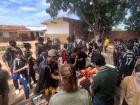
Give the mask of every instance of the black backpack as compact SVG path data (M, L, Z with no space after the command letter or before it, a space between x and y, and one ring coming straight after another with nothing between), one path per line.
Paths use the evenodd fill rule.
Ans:
M8 62L8 65L11 66L14 60L14 50L10 49L12 48L7 48L5 52L2 57L3 62Z

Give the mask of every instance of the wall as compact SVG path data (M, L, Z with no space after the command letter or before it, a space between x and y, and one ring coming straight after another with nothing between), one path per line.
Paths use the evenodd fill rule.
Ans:
M71 35L75 34L73 35L79 36L83 34L82 30L83 32L82 27L82 26L80 22L78 21L71 21L70 24L69 31L70 35Z
M69 35L69 23L67 22L58 22L60 23L56 22L58 23L51 23L47 24L47 34L64 34Z
M116 39L123 39L124 41L128 41L130 39L139 38L140 40L140 32L134 31L112 31L108 33L104 33L106 34L103 36L108 36L109 37L111 42L115 41L113 40ZM94 36L93 34L89 34L88 36L87 34L88 40L89 40L95 37Z
M32 38L28 37L28 32L19 32L21 33L14 31L10 32L12 31L3 31L3 35L4 36L0 37L0 42L7 42L11 40L24 41L28 41L26 40L30 41L30 39Z
M109 33L105 35L108 36L111 40L112 41L115 39L123 39L124 41L128 41L129 39L140 38L140 32L132 31L111 31L113 32L109 32Z
M9 32L3 32L3 37L5 38L9 38L10 37Z
M45 36L45 41L47 38L48 37L52 40L56 38L60 38L58 39L62 42L61 43L65 44L63 43L67 43L67 35L65 34L47 34L47 36Z
M17 32L4 31L3 30L3 35L0 39L0 42L6 42L10 40L16 40L17 36Z

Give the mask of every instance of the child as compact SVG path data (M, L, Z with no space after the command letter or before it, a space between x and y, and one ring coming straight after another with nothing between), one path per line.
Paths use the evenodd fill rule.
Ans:
M23 87L24 92L26 100L27 99L29 98L29 92L28 79L28 75L27 70L28 66L26 66L26 61L22 59L22 56L19 50L16 50L15 53L15 58L13 64L13 73L16 78L19 79L20 83Z
M35 59L32 57L32 53L30 49L31 49L31 44L29 43L24 43L24 45L25 51L23 53L27 63L29 66L28 70L29 80L30 88L32 88L31 81L31 77L32 79L35 85L36 82L37 83L36 77L35 76L35 72L34 67L33 69Z
M65 44L61 46L60 55L60 56L62 59L62 63L65 64L67 63L68 58L67 49L66 51L67 45Z

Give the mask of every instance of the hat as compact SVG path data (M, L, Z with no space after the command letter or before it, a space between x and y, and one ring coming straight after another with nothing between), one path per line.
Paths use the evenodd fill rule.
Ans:
M48 51L48 56L55 57L58 55L57 51L58 50L52 49Z

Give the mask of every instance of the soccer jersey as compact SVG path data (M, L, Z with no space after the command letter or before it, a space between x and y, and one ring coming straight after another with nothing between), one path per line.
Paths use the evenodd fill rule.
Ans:
M120 69L122 74L127 74L128 73L128 75L131 75L132 72L134 68L135 62L136 62L135 56L133 52L126 52L126 53L122 54L122 56L120 57ZM128 72L129 72L129 73Z
M137 58L140 54L139 46L135 45L133 47L133 53L134 53Z
M121 42L120 44L116 44L116 46L115 46L118 52L125 52L125 44L124 46Z

